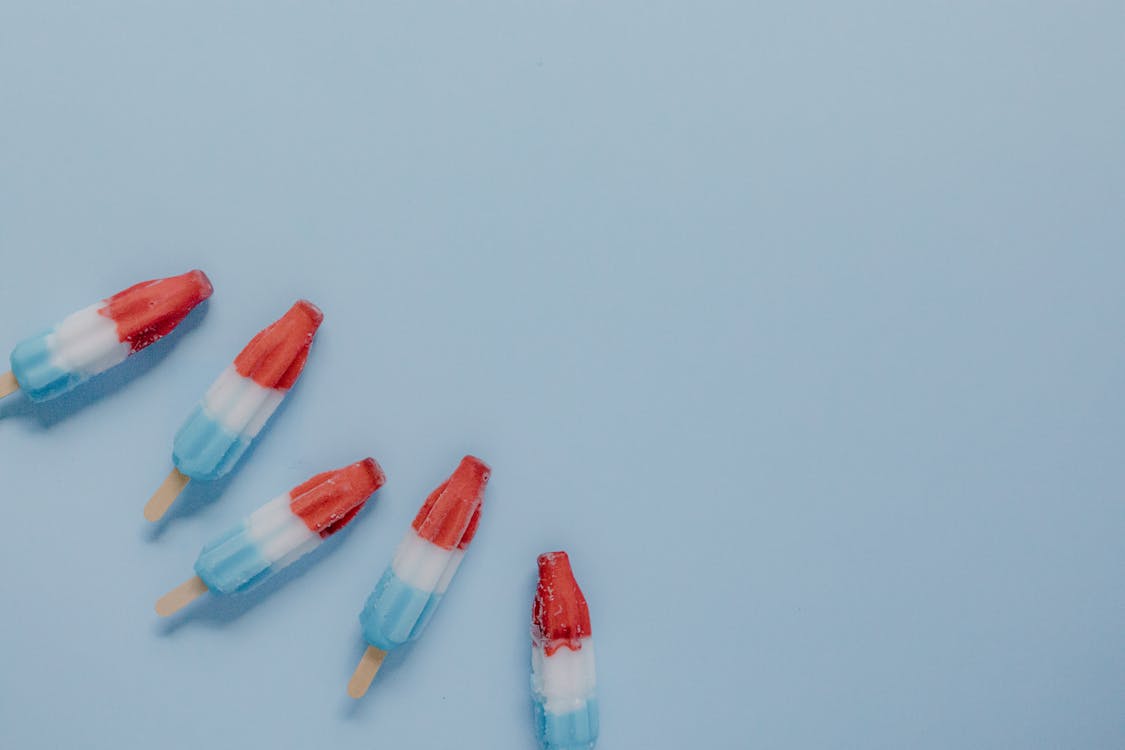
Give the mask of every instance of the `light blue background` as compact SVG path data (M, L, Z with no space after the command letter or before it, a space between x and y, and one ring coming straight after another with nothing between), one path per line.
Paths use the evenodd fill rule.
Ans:
M6 347L78 307L141 279L204 267L217 288L210 305L174 336L73 396L33 410L18 397L0 404L0 454L6 530L0 549L0 748L533 748L525 665L535 554L565 547L590 601L598 647L604 748L1119 748L1125 745L1125 470L1125 253L1125 7L1121 3L271 2L242 3L3 3L0 15L0 341ZM304 377L255 450L213 503L191 502L153 539L140 510L168 469L171 435L206 386L251 335L301 295L327 313ZM206 602L170 629L156 621L152 601L187 576L202 541L309 475L372 454L390 476L373 507L308 563L250 598ZM361 649L356 615L422 498L469 451L495 468L479 536L426 637L353 705L343 689Z

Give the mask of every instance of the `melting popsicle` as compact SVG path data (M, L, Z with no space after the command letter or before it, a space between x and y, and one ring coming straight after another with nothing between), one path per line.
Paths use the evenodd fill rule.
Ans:
M454 576L477 529L485 487L490 475L490 468L476 457L466 456L451 476L431 493L424 503L360 614L363 635L368 646L348 686L349 695L357 699L364 695L387 653L397 647L420 636Z
M222 477L232 469L278 407L303 370L313 338L323 318L321 311L310 302L300 299L279 319L256 335L207 391L200 403L175 436L173 447L173 469L146 505L143 512L148 521L158 521L191 479L214 480Z
M130 356L170 333L197 305L212 294L212 284L201 270L194 270L182 275L140 282L102 301L71 314L50 329L20 342L10 354L11 371L0 376L0 398L21 389L32 402L40 402L56 397L120 363Z
M224 595L248 590L319 546L322 541L348 524L363 507L369 496L385 483L385 476L374 458L367 458L343 468L319 474L260 507L245 520L204 546L194 566L195 575L156 602L156 612L163 617L171 615L207 591Z
M592 750L598 737L598 709L595 694L595 661L589 614L586 601L574 577L566 551L545 553L538 557L539 581L532 611L531 689L533 698L536 735L544 750Z

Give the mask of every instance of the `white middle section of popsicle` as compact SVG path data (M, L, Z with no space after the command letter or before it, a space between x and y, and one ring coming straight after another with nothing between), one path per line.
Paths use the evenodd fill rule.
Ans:
M535 693L543 698L545 709L553 714L563 714L580 709L593 696L596 684L596 678L593 641L590 636L579 640L581 648L575 651L566 646L561 647L548 657L542 645L534 643L532 651L532 686Z
M400 580L418 590L429 593L444 594L464 555L464 551L458 548L447 550L421 537L411 528L397 549L392 562L393 572Z
M232 364L216 379L203 398L203 407L208 416L221 425L229 432L252 440L256 436L283 400L286 391L262 386L250 378L242 376Z
M116 323L108 317L99 314L105 303L99 302L69 315L47 335L46 340L52 366L65 371L91 376L98 374L124 361L131 352L131 344L119 340Z
M255 544L263 557L275 568L283 568L319 545L322 540L320 536L309 529L302 519L293 513L290 506L292 499L290 495L286 493L271 500L252 513L247 520L247 535Z

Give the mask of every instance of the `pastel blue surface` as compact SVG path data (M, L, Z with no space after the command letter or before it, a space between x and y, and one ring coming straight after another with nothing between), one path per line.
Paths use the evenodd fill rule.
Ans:
M48 338L54 330L51 329L40 334L30 337L19 343L12 349L10 357L11 370L28 399L38 402L56 397L74 388L85 380L80 374L61 369L52 364Z
M596 700L590 700L580 709L562 714L555 714L545 710L544 705L538 701L534 701L534 719L537 737L543 750L588 750L594 746L598 738L598 706ZM660 720L655 715L652 720Z
M139 280L204 268L215 295L164 341L68 394L36 406L19 395L0 402L0 477L7 527L0 558L0 748L465 748L535 750L527 655L537 553L567 549L589 603L598 650L599 748L1119 749L1125 746L1125 587L1125 249L1125 3L748 2L743 0L570 2L42 2L0 3L0 341L7 347L80 306ZM302 296L326 312L302 379L236 469L217 482L192 482L161 527L146 525L141 508L168 471L171 436L250 331ZM201 544L312 474L372 454L389 479L363 514L307 557L243 595L205 598L174 622L157 621L152 602L188 577ZM470 452L493 466L478 536L423 638L392 653L363 702L351 702L344 687L365 646L356 616L423 499Z
M193 479L214 480L222 477L234 467L250 445L253 439L232 433L208 415L202 406L197 406L175 435L173 442L173 463L183 473Z
M227 594L245 590L264 579L272 566L249 536L247 523L243 522L233 527L225 533L204 545L194 565L195 572L212 592Z
M388 566L366 601L360 615L360 623L365 640L370 644L385 651L390 651L420 636L444 595L423 591L401 580Z

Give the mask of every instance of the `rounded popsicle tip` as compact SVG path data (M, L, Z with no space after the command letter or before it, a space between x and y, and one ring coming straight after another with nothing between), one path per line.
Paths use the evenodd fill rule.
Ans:
M201 301L210 297L213 292L213 286L208 276L201 269L194 269L184 274L184 278L191 281L195 286L198 298Z
M369 478L370 485L373 487L372 492L382 487L386 481L385 473L381 467L375 459L370 456L358 462L358 466L366 472Z
M385 481L385 476L381 468L373 458L368 457L342 468L318 474L292 489L289 494L291 511L304 521L310 530L325 537L339 531L355 517L373 493L377 491Z
M581 648L581 639L591 635L590 617L586 600L575 579L567 553L563 551L543 553L537 557L539 579L532 611L532 635L535 642L544 645L549 655L562 646L566 646L574 650Z
M291 308L287 315L302 315L307 318L313 331L317 329L322 322L324 317L323 312L315 304L308 300L304 299L299 299Z
M573 574L568 555L565 551L555 551L541 554L537 557L537 561L540 579L552 579L558 576L573 578Z
M464 548L470 543L477 528L485 487L490 475L490 468L477 457L465 456L448 479L438 486L426 499L415 518L412 526L419 536L445 549Z
M481 489L488 481L491 474L491 469L488 464L476 457L471 455L466 455L461 461L452 478L457 477L473 480Z
M285 391L292 387L304 369L312 342L324 315L312 302L303 299L296 302L279 318L256 334L234 360L234 367L239 375L251 379L260 386Z

